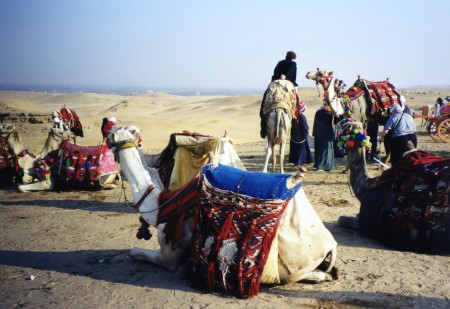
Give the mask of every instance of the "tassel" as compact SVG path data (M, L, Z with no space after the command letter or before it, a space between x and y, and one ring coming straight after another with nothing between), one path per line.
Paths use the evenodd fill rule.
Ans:
M215 263L214 261L210 261L208 265L208 277L207 275L208 285L209 289L212 291L214 290L215 274Z

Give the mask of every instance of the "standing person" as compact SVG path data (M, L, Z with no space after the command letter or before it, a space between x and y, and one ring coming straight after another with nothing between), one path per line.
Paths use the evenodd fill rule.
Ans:
M382 141L385 139L386 135L391 134L390 149L390 160L392 165L400 160L405 152L417 148L417 137L415 133L416 129L414 118L410 114L402 112L402 107L398 104L393 104L391 108L391 115L385 125L380 137Z
M108 138L108 134L109 130L114 126L117 125L117 122L115 117L111 117L109 118L103 118L102 122L101 131L102 129L103 140L109 146ZM106 119L106 121L104 120Z
M296 88L298 86L296 82L297 66L295 61L296 57L296 53L292 51L288 51L286 55L284 60L279 61L275 67L274 72L271 78L271 82L280 79L287 80L291 81ZM260 124L261 128L260 133L261 138L265 138L267 136L266 127L265 115L263 113L263 109L267 92L267 89L263 96L260 109Z
M313 162L312 156L308 139L309 131L309 127L304 113L306 110L306 105L304 102L300 102L297 106L296 113L296 118L292 118L291 137L290 144L289 163L293 163L296 167L304 164L308 164Z
M444 100L440 97L436 100L435 105L435 116L440 118L441 114L440 110L444 104Z
M330 111L328 110L326 105L323 105L315 114L314 122L313 126L314 146L314 167L319 171L325 170L326 171L332 171L335 165L334 148L334 141L335 137L334 128L334 117Z

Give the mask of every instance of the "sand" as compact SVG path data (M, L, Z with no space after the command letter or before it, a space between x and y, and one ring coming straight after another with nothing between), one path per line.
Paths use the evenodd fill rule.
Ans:
M0 308L275 308L450 308L450 255L430 255L396 251L336 225L339 215L356 215L360 205L348 186L348 174L342 173L344 166L339 166L331 173L308 172L303 186L306 194L325 224L333 234L338 243L338 267L340 276L337 281L320 284L295 283L283 286L262 286L258 296L247 300L238 299L231 295L195 290L188 279L150 264L134 261L129 256L129 249L135 246L157 248L156 237L147 242L134 237L139 226L138 214L124 205L124 196L131 197L129 190L50 192L17 193L14 187L0 188ZM141 128L145 153L159 153L167 144L170 133L186 130L217 136L227 133L234 141L237 151L248 170L262 171L264 155L264 142L259 136L259 107L261 96L177 96L161 93L149 93L133 96L84 93L70 94L2 91L0 95L0 113L23 113L48 114L64 106L75 109L83 123L85 136L77 142L83 145L97 145L101 140L100 126L103 117L115 116L120 124L134 124ZM52 123L45 122L41 124L16 123L17 128L24 143L31 152L40 152ZM432 105L438 96L450 95L450 90L413 90L404 93L410 105L418 111L424 105ZM426 133L418 118L419 148L450 157L450 144L434 142ZM300 88L300 98L308 103L307 118L312 128L314 112L321 104L316 88ZM373 176L380 173L378 166L372 163L369 167ZM292 174L297 170L286 163L285 171Z

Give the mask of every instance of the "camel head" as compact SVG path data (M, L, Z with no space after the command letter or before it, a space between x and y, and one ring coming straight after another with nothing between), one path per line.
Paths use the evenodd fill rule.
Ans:
M76 136L73 132L65 130L58 128L51 128L49 132L48 137L45 143L43 148L39 154L38 157L42 158L46 156L50 152L59 148L62 142L66 141L70 141L76 144Z
M318 67L316 70L310 71L306 74L306 78L312 80L316 81L316 83L319 83L320 79L325 77L329 77L333 75L333 71L324 70L320 70Z
M134 125L129 125L124 128L124 129L128 131L132 134L134 138L134 142L136 143L138 148L142 148L142 139L140 134L142 131L141 129Z
M107 137L109 144L109 146L113 152L119 151L121 149L128 146L136 146L136 136L124 127L116 125L109 130Z

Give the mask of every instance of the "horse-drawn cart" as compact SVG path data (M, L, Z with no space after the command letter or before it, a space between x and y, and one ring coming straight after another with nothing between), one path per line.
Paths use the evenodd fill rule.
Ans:
M440 111L442 116L433 116L413 114L413 118L421 118L426 120L426 129L428 133L434 140L439 141L450 143L450 106L443 106Z

